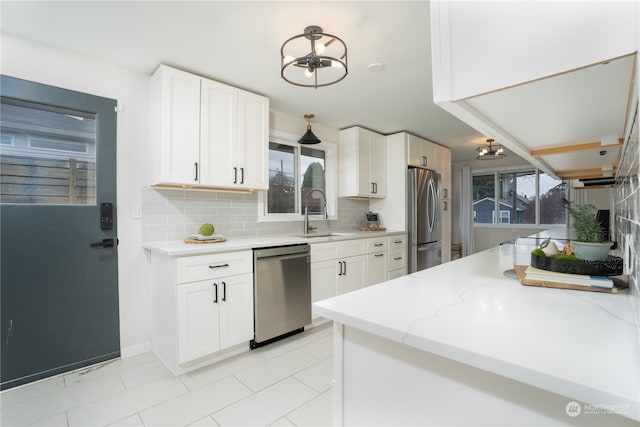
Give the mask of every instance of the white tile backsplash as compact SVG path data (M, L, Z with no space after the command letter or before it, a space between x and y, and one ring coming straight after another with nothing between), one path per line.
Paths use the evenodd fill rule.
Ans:
M247 237L284 234L297 234L302 232L302 221L280 222L258 222L258 193L239 193L193 190L182 190L145 188L143 192L142 214L143 226L143 241L148 242L156 241L181 240L198 231L199 226L206 222L214 224L217 233L230 237ZM338 199L338 219L325 222L321 221L312 223L318 227L318 231L351 231L367 224L365 214L369 209L369 200Z
M640 147L638 135L637 116L631 134L625 144L622 158L616 176L616 185L613 196L615 221L614 226L615 239L618 243L616 255L623 257L628 268L626 277L628 281L636 315L636 321L640 328L640 191Z

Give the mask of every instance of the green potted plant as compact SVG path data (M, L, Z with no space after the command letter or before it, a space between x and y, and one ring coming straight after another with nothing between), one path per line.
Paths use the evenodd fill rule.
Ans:
M587 204L577 205L565 200L565 206L571 218L574 231L574 239L571 241L576 257L584 260L595 261L606 261L611 247L611 242L604 241L604 231L600 223L595 216L596 208L593 204Z

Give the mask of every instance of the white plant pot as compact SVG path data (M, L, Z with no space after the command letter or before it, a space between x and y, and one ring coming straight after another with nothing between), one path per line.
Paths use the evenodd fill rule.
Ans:
M576 257L584 260L595 261L606 261L612 244L611 242L595 243L587 242L571 241Z

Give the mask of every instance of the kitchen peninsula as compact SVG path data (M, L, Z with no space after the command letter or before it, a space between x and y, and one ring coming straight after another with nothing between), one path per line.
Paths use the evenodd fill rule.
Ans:
M525 286L503 274L515 264L528 264L537 240L526 238L384 283L315 303L313 312L334 321L334 425L637 425L640 420L640 371L639 330L628 293L609 294Z

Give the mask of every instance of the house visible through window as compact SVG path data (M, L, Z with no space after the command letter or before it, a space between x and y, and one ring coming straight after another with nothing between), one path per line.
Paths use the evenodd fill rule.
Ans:
M473 210L476 224L566 224L566 214L562 201L565 196L565 184L561 181L552 178L540 171L535 170L498 171L473 175Z
M269 189L267 193L267 214L290 214L295 213L300 214L304 213L304 203L308 208L309 214L320 214L324 212L324 201L320 192L311 190L320 190L326 194L325 162L325 150L306 147L298 147L290 145L271 142L269 146Z

